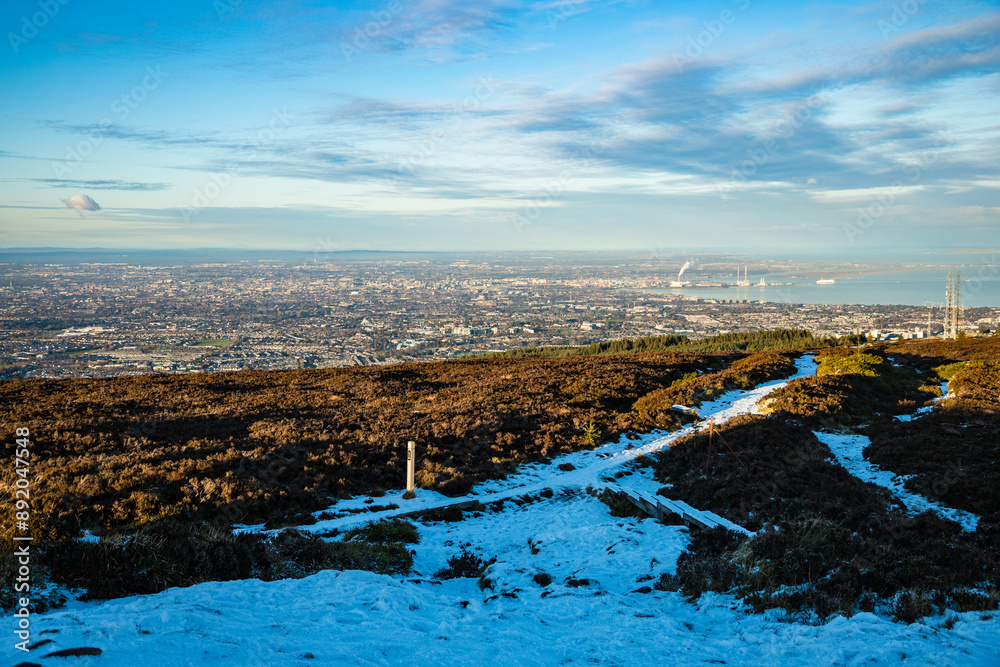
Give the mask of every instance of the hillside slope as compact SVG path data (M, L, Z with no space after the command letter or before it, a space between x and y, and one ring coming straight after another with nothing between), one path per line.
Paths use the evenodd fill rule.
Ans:
M780 534L800 535L802 502L821 514L829 508L875 518L894 511L891 496L862 484L830 462L811 434L779 415L754 416L754 405L766 394L805 380L801 379L750 390L737 389L699 402L701 417L711 417L731 449L720 443L706 460L706 422L674 432L627 438L524 466L516 474L475 486L471 496L484 504L464 512L425 515L417 524L409 573L392 575L334 569L296 580L215 582L107 602L71 603L68 610L45 613L33 622L50 642L31 652L31 660L58 650L101 652L87 664L120 667L142 656L146 664L347 665L438 664L678 664L887 664L995 664L1000 658L1000 621L989 611L951 611L906 625L891 619L904 605L889 597L874 601L870 611L843 609L824 619L786 597L768 605L748 587L756 582L737 572L727 587L716 577L714 588L691 591L687 586L726 571L726 560L701 545L724 543L731 538L643 518L607 497L607 505L581 487L606 483L678 497L692 497L679 482L665 488L659 478L668 460L690 477L691 489L702 489L695 478L711 463L707 479L747 474L743 467L766 466L775 505L757 494L735 508L746 525L763 529L762 518L775 523L744 542L743 554L753 554L762 568L776 556L803 554L817 566L823 551L797 552L797 545L777 545L772 553L759 550ZM341 500L328 510L336 518L301 527L334 542L351 536L338 530L407 509L398 491L382 496ZM918 567L919 546L897 531L894 558ZM734 509L723 494L708 488L699 500L723 513ZM416 503L429 507L448 499L421 489ZM376 503L398 504L399 510L351 514ZM760 424L768 424L764 437L743 438ZM843 503L822 496L832 489L844 490ZM2 654L12 662L22 658L7 646ZM753 458L760 446L766 458ZM508 502L489 502L502 495Z

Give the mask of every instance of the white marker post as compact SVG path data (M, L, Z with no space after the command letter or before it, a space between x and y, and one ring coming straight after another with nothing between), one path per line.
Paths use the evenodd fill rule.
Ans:
M407 446L407 473L406 484L407 494L413 494L415 486L415 441L408 441Z

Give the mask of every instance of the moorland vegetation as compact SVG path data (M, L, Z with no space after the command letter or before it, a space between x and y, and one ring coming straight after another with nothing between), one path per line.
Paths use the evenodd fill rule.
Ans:
M416 532L408 522L377 524L361 532L312 538L289 528L270 534L233 534L233 524L263 523L274 530L309 523L336 499L365 493L373 498L402 485L406 440L420 443L419 486L458 497L479 481L504 477L519 466L654 428L673 429L698 417L689 410L728 391L792 375L805 337L795 332L763 332L758 336L707 342L702 350L655 349L655 343L622 343L597 353L482 358L365 368L125 377L96 380L8 381L1 384L5 446L12 447L14 427L31 428L32 530L41 559L39 575L99 598L151 592L212 579L297 577L326 567L406 573ZM794 379L761 404L761 413L734 419L717 431L728 446L711 449L704 434L689 436L655 458L640 458L665 486L663 494L718 513L757 532L751 539L717 531L696 532L674 575L664 575L656 585L695 597L706 591L733 591L757 609L780 607L814 620L881 606L906 621L943 609L996 609L1000 516L996 508L1000 339L955 340L857 346L825 341L808 348L820 363L817 376ZM911 516L889 492L849 476L812 432L820 430L860 433L871 438L868 459L908 478L910 490L982 517L973 533L932 514ZM937 407L907 422L894 419L930 405ZM8 497L15 481L9 467L1 478ZM1 539L10 555L11 527ZM38 608L59 601L39 597ZM101 539L81 540L87 530ZM14 567L4 556L0 571Z

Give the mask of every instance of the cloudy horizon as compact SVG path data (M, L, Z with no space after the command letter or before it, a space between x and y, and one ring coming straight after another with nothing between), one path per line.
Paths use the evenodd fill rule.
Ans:
M995 156L1000 153L1000 13L996 3L924 1L796 4L750 0L715 2L431 0L330 4L291 0L259 6L237 0L153 6L18 1L7 5L3 61L7 88L0 154L0 225L4 247L236 248L434 250L612 249L705 247L870 249L882 247L971 248L1000 246L1000 198Z

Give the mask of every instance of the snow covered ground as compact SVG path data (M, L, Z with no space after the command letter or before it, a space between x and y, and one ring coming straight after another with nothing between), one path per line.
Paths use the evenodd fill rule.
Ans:
M73 665L111 667L197 665L542 665L585 664L629 666L726 664L731 665L1000 665L1000 619L979 613L958 614L950 630L939 616L907 626L881 616L864 613L818 626L797 623L779 613L751 614L733 596L708 594L692 605L675 592L647 591L661 573L675 571L676 560L688 542L687 528L647 520L613 518L601 502L581 491L638 456L665 447L682 434L655 434L630 444L627 440L559 458L550 465L531 466L506 480L482 485L473 496L486 501L552 487L553 497L452 523L418 524L421 540L414 548L414 572L396 577L357 571L326 571L300 580L219 582L100 603L82 603L32 618L33 641L50 638L54 642L32 652L33 662L46 652L84 646L101 648L102 656L72 658ZM482 591L475 579L433 580L433 574L464 549L497 561L485 572L492 585ZM784 383L778 381L748 392L734 392L700 408L700 414L721 421L755 409L758 400ZM405 501L393 496L375 499L378 504L397 503L401 509L349 516L304 529L340 528L418 507L444 503L441 497L422 491L418 500ZM659 487L646 468L616 480L620 485L653 492ZM30 658L5 642L2 655L9 665ZM337 505L339 509L364 506L364 497ZM800 362L800 374L809 374L816 367L807 359ZM552 578L546 587L533 579L544 572ZM577 469L562 472L557 465L571 461Z
M954 509L907 490L904 485L909 476L898 475L872 464L864 458L863 451L870 443L870 439L863 435L814 432L817 438L831 450L840 464L853 475L864 481L874 483L889 490L902 501L909 511L914 514L929 510L946 519L957 522L967 531L975 531L979 520L979 516L963 511Z
M911 476L897 475L870 463L864 458L863 451L870 443L868 436L834 433L814 432L815 436L833 452L839 463L853 475L864 481L874 483L889 490L904 503L908 511L914 514L929 510L941 517L959 523L965 531L975 531L980 517L971 513L951 508L905 489L905 481ZM935 404L916 409L912 414L895 416L896 421L909 422L938 408ZM955 396L948 390L946 381L941 386L942 396L934 399L935 403Z
M938 406L934 405L929 405L917 409L913 413L906 415L900 415L893 417L900 422L908 422L918 418L934 410ZM940 385L941 395L932 401L936 403L949 399L954 398L954 394L948 390L948 381L943 381Z
M792 379L816 374L816 363L810 355L804 355L796 361L797 372L788 378L762 384L750 390L728 392L712 401L703 402L698 410L703 420L670 433L658 431L642 436L637 441L630 441L625 437L592 450L580 451L560 456L546 464L531 464L520 467L518 473L503 480L494 480L476 486L467 498L485 503L536 493L544 489L597 487L613 479L610 474L641 455L647 455L660 451L679 439L706 428L710 417L719 425L739 415L757 412L757 404L766 396L784 386ZM367 522L394 517L402 513L445 506L456 502L456 498L449 498L430 491L419 490L417 499L404 500L402 488L373 500L377 506L398 505L397 509L346 515L299 528L304 532L326 532L332 529L343 529ZM358 497L339 502L315 515L327 512L336 514L365 507L366 497ZM263 531L263 525L239 527L245 531ZM567 471L559 468L570 463L574 469ZM647 489L655 494L657 488Z
M392 577L357 571L326 571L304 579L264 583L255 580L213 583L97 604L82 604L35 619L34 629L60 632L38 636L55 640L45 651L90 645L102 649L102 656L73 659L74 664L131 667L140 659L144 667L183 665L538 665L587 664L628 666L725 664L730 665L984 665L1000 663L1000 620L967 612L948 630L939 616L910 626L894 623L884 617L864 613L816 627L792 622L778 614L752 615L732 596L708 594L692 605L675 592L633 592L654 582L642 578L674 571L676 559L687 543L686 529L645 520L615 519L598 500L579 492L567 492L552 499L459 522L421 526L412 576ZM494 588L481 591L475 579L456 579L438 583L426 580L464 547L498 561L486 571ZM544 588L532 579L544 571L553 581ZM8 665L21 660L6 643Z

